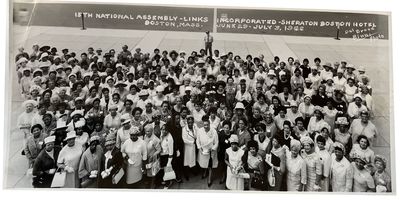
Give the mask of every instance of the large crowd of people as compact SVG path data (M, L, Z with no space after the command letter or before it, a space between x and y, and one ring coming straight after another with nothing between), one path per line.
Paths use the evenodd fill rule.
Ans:
M23 151L32 174L32 185L36 188L62 187L69 188L167 188L174 184L183 184L196 176L201 176L205 184L224 184L226 189L233 190L339 192L391 192L391 178L387 170L388 161L384 156L375 154L372 147L379 132L371 120L374 116L374 106L373 91L365 68L343 61L329 63L318 58L298 60L290 57L283 61L277 56L268 62L263 55L248 55L244 58L231 52L227 53L202 49L198 52L170 51L155 49L153 53L144 52L137 46L131 52L126 44L119 50L112 49L106 52L91 47L85 52L75 53L63 48L60 53L56 47L34 45L28 54L22 47L15 58L19 87L24 101L22 105L24 111L19 116L17 122L18 130L23 136Z

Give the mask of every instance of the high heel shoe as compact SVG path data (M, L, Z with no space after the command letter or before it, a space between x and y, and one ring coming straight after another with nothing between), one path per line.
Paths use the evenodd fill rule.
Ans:
M213 182L208 183L208 187L209 187L213 184L212 183Z

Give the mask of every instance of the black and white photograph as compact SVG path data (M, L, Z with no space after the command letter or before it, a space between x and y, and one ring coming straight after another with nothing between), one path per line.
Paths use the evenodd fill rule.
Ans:
M10 0L9 45L6 85L8 111L4 139L4 189L55 190L67 190L181 191L256 192L264 194L281 192L286 193L364 194L369 193L394 194L396 190L394 139L392 41L392 12L350 9L336 10L263 7L172 5L135 3L22 0Z

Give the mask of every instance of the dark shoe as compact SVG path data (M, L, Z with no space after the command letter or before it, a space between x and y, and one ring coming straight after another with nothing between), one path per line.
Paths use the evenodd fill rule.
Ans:
M181 178L180 179L176 179L177 184L178 183L182 183L183 181Z
M219 182L219 184L223 184L225 182L222 178Z
M202 179L204 179L208 176L205 174L203 174L201 178Z
M24 150L22 150L21 155L25 156L25 154Z
M208 183L208 187L209 187L213 184L212 183L213 182Z

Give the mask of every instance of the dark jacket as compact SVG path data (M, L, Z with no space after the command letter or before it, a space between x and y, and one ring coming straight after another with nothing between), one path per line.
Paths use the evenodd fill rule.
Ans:
M37 188L50 188L54 175L55 174L49 174L45 171L47 171L54 168L57 169L57 161L59 153L62 149L58 146L54 146L54 159L53 159L46 153L45 149L42 150L37 157L33 165L33 186Z
M110 175L104 179L103 180L100 176L100 187L105 188L117 188L122 186L124 181L122 177L118 184L112 184L112 177L119 172L120 169L123 168L124 163L124 159L119 149L115 147L111 152L112 158L108 160L107 164L107 168L105 168L106 157L103 155L101 161L100 169L99 173L103 172L104 170L109 168L113 165L113 169L111 171Z

